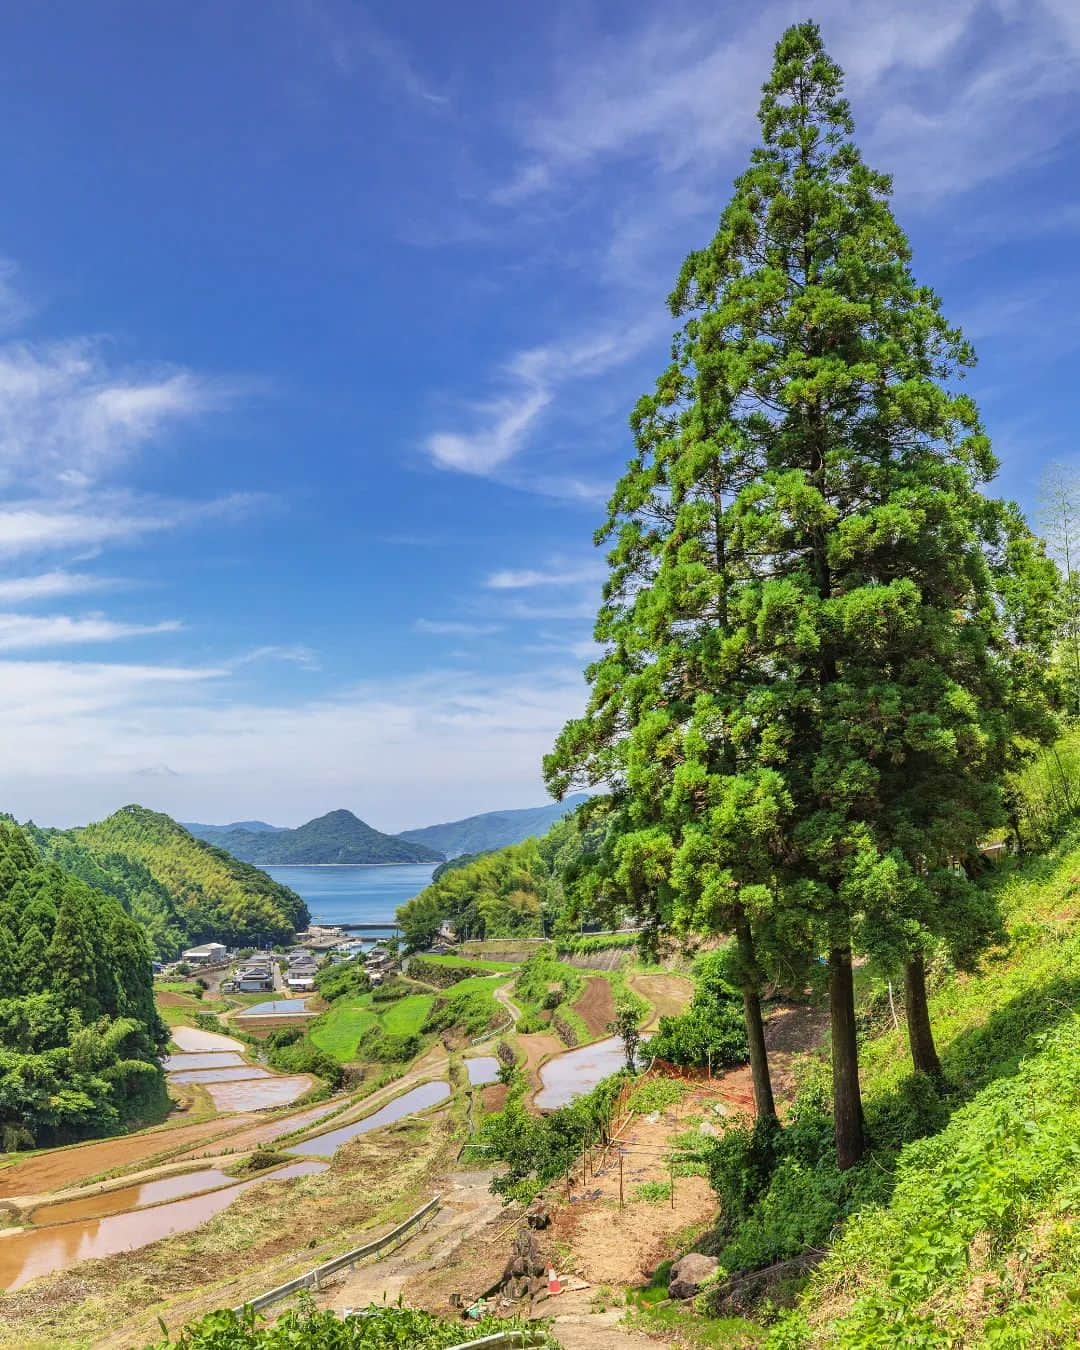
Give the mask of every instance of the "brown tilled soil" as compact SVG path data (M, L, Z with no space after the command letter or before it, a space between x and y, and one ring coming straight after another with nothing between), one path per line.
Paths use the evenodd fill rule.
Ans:
M615 1014L615 1003L610 983L600 975L587 979L583 992L572 1006L585 1022L591 1038L599 1038L607 1034L608 1026Z
M526 1058L524 1069L534 1090L538 1090L541 1085L538 1069L541 1061L551 1055L563 1052L566 1048L560 1039L551 1032L537 1032L517 1036L518 1043Z
M79 1185L89 1178L157 1156L170 1154L176 1150L253 1121L256 1117L238 1115L191 1124L157 1128L144 1133L116 1137L80 1147L51 1150L20 1161L0 1172L0 1196L34 1196Z

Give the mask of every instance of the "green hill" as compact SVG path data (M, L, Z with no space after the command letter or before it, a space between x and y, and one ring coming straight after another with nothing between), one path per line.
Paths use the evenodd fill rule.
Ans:
M465 854L475 855L503 848L546 833L552 825L572 811L586 799L584 793L568 797L559 803L550 803L533 808L487 812L455 821L404 831L397 838L426 846L443 854L449 859Z
M286 941L309 921L308 909L300 897L256 868L195 837L168 816L133 804L96 823L70 831L40 831L36 834L47 854L67 870L121 899L132 914L148 927L159 955L172 956L183 946L214 939L232 945Z
M157 1056L167 1036L154 1008L149 950L145 933L114 898L94 889L43 857L24 831L6 819L0 825L0 1149L7 1151L113 1132L131 1123L160 1117L169 1105Z
M343 808L312 820L295 829L263 830L233 829L214 838L216 844L241 860L262 865L412 863L440 862L443 854L425 845L381 833Z

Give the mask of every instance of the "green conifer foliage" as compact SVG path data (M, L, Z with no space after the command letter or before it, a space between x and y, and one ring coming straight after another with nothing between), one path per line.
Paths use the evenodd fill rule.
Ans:
M165 1102L164 1078L157 1055L168 1036L154 1009L149 948L144 930L114 900L41 859L29 839L14 824L0 823L0 1141L5 1148L59 1142L88 1134L103 1133L159 1113Z
M686 258L670 302L681 322L669 365L631 418L637 450L614 492L599 541L609 541L610 574L595 634L606 654L587 671L592 693L586 715L566 727L544 767L552 790L607 783L615 801L602 882L665 923L738 934L751 1047L759 966L794 979L821 953L829 975L837 1152L841 1167L857 1161L864 1147L852 994L852 945L889 968L906 966L913 1053L919 1068L935 1069L922 989L922 952L936 938L970 961L998 928L992 905L955 867L1002 816L1002 778L1022 742L1051 734L1042 674L1050 633L1055 574L1014 507L982 494L997 467L974 404L957 386L974 353L910 270L910 247L889 206L890 180L862 163L839 69L824 50L816 24L799 23L782 36L758 112L762 136L709 245Z

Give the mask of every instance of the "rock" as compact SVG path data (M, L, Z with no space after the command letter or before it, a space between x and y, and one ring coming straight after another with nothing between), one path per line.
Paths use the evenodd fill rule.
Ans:
M675 1299L684 1300L694 1297L699 1291L702 1284L716 1272L718 1263L716 1259L697 1252L692 1252L685 1255L676 1262L671 1269L668 1290L669 1296Z
M526 1212L526 1221L529 1227L535 1230L546 1229L552 1222L550 1211L541 1201L534 1201Z

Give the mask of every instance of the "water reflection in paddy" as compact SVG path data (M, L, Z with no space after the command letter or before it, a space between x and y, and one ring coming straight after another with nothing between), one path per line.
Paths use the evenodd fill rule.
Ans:
M311 1087L313 1080L307 1075L274 1076L268 1074L260 1078L246 1076L240 1081L207 1083L205 1089L220 1112L252 1111L290 1104L301 1096Z
M172 1081L179 1083L208 1083L255 1079L270 1076L268 1070L255 1066L242 1064L235 1068L211 1068L172 1073L170 1077Z
M286 998L259 1003L248 1008L242 1013L237 1014L238 1019L250 1016L259 1016L271 1014L301 1012L305 1010L306 998Z
M168 1055L163 1062L165 1070L170 1073L187 1070L206 1069L241 1065L245 1062L239 1054L230 1052L218 1052L214 1053L185 1053Z
M146 1209L116 1214L107 1217L63 1224L0 1237L0 1288L10 1290L18 1288L34 1278L75 1264L80 1261L137 1249L172 1234L191 1231L225 1209L247 1188L271 1180L281 1180L325 1170L325 1164L312 1161L297 1163L266 1177L259 1177L219 1190Z
M330 1156L342 1145L352 1139L370 1131L395 1122L407 1116L444 1100L451 1094L449 1086L444 1080L424 1084L392 1101L373 1114L351 1124L315 1137L291 1148L286 1152Z
M230 1184L235 1180L216 1168L205 1168L61 1202L40 1206L31 1215L32 1222L38 1226L98 1218L128 1210L189 1196Z
M181 1051L190 1052L202 1052L243 1051L243 1045L233 1038L200 1028L179 1025L171 1029L171 1038Z
M614 1037L555 1056L540 1068L542 1088L535 1096L534 1103L539 1109L553 1109L567 1104L576 1097L589 1091L601 1081L625 1066L625 1055L622 1042L619 1038Z
M498 1078L499 1062L494 1056L481 1056L464 1060L467 1070L470 1084L474 1086L482 1086L495 1082Z

